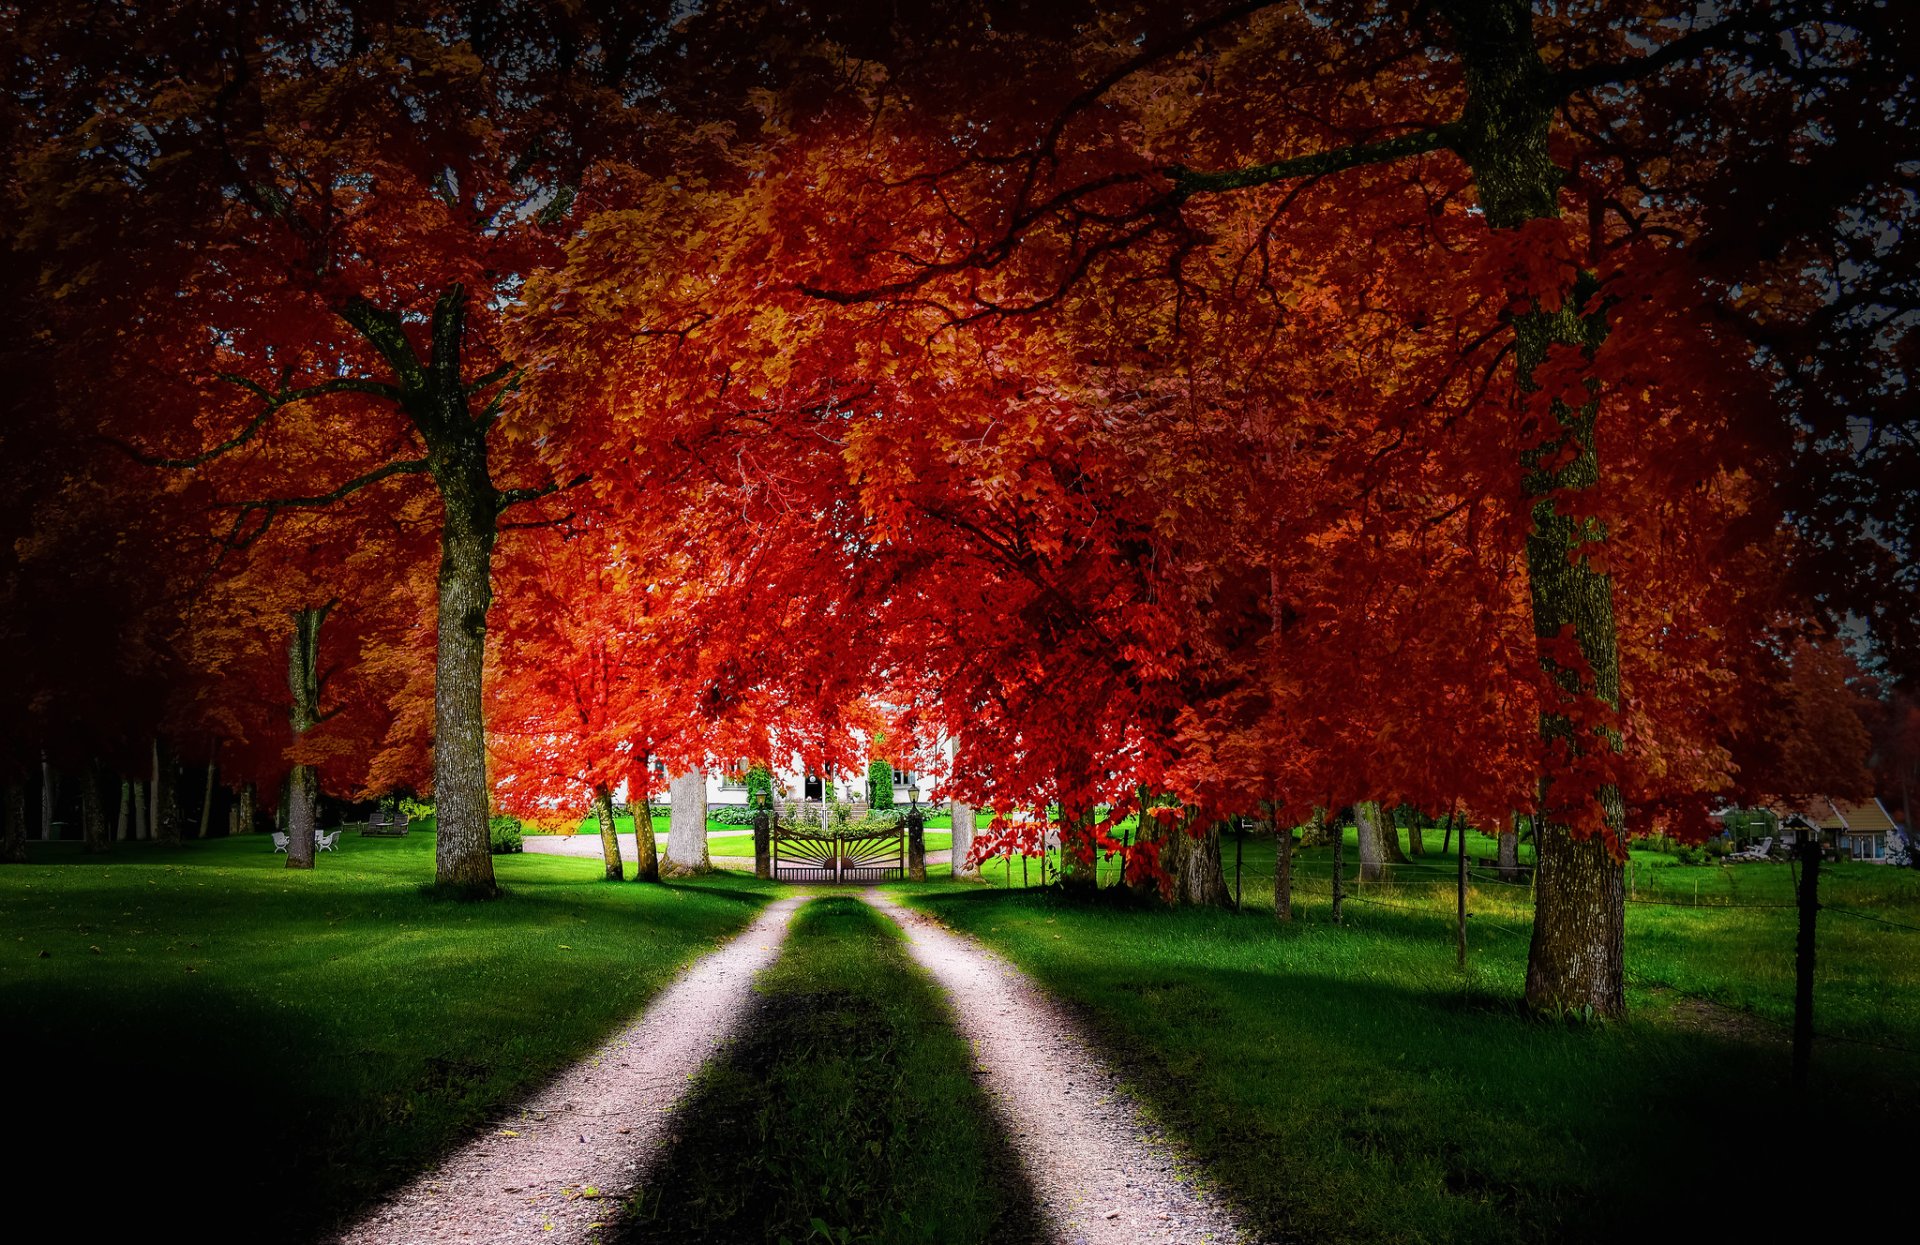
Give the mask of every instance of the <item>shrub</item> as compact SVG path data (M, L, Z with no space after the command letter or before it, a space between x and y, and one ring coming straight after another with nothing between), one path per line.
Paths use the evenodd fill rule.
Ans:
M409 797L403 796L398 799L398 808L412 821L418 821L433 817L435 813L435 805L430 801L425 801Z
M1710 860L1708 851L1703 847L1691 845L1676 845L1673 850L1676 864L1688 866L1698 866L1708 864Z
M740 806L720 805L709 807L708 816L710 822L731 826L752 826L754 810L752 806Z
M489 819L490 846L492 854L510 854L524 852L522 823L517 818L507 815L495 815Z
M760 809L770 810L773 805L773 776L769 767L763 764L756 763L747 771L745 784L747 795L747 807L749 811Z
M869 806L874 811L890 809L894 806L893 789L893 769L889 761L876 758L870 761L868 774Z

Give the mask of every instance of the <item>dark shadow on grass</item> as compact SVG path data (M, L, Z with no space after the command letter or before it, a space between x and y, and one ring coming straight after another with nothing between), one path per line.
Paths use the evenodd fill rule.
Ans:
M708 950L772 895L743 888L686 887L679 898L622 895L591 880L529 872L500 902L468 903L424 891L406 871L431 864L430 850L380 844L365 859L386 868L352 872L356 852L319 874L284 872L261 844L195 844L165 855L141 845L106 859L50 852L20 875L0 874L0 912L19 941L0 954L0 1013L16 1068L9 1080L9 1139L0 1152L21 1204L70 1221L81 1239L306 1242L327 1234L440 1159L628 1021L680 960Z
M762 992L741 1034L677 1113L671 1143L632 1199L618 1238L629 1245L732 1241L926 1242L947 1245L1041 1240L1032 1191L968 1073L968 1050L949 1026L934 988L905 961L892 930L858 900L824 896L802 910L782 961L762 979Z
M1170 912L1114 913L1069 898L981 889L915 897L930 913L1005 947L1085 1022L1151 1112L1181 1139L1263 1238L1310 1241L1473 1240L1770 1239L1790 1219L1816 1215L1828 1231L1870 1227L1870 1202L1833 1189L1778 1196L1742 1185L1742 1173L1764 1154L1900 1153L1914 1101L1913 1063L1831 1045L1822 1048L1818 1103L1805 1117L1794 1112L1779 1051L1646 1019L1608 1026L1537 1021L1512 996L1458 976L1442 922L1386 910L1364 916L1364 927L1275 929L1269 913Z

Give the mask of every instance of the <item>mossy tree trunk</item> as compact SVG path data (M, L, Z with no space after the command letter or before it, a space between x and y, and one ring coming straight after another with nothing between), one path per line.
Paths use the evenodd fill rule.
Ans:
M1541 712L1542 738L1575 754L1620 747L1617 737L1576 725L1579 702L1590 699L1618 709L1621 691L1611 580L1586 555L1608 538L1603 523L1583 514L1582 496L1601 480L1595 433L1599 404L1592 400L1577 408L1555 401L1551 432L1522 456L1522 488L1533 509L1525 550L1533 618L1543 669L1563 700ZM1511 229L1560 215L1558 196L1564 173L1552 161L1549 141L1560 94L1533 38L1531 6L1524 0L1442 0L1464 70L1468 101L1449 141L1472 169L1480 206L1494 229ZM1536 827L1536 909L1525 988L1526 1003L1537 1011L1613 1017L1624 1014L1624 897L1621 866L1601 836L1575 836L1568 824L1550 814ZM1582 315L1576 289L1567 289L1556 307L1538 303L1514 317L1517 377L1524 392L1554 346L1594 349L1605 332L1599 315ZM1551 775L1542 777L1542 807L1593 798L1616 836L1624 836L1624 806L1616 785L1550 797ZM1569 631L1581 654L1584 671L1558 662L1549 648Z
M321 720L318 645L322 626L333 605L314 606L292 611L293 626L289 643L290 730L293 748L297 749L307 733ZM317 774L313 766L296 762L288 779L286 868L311 870L315 865L318 787Z
M595 788L592 803L599 827L606 881L624 881L624 868L618 836L617 823L610 789L603 783Z

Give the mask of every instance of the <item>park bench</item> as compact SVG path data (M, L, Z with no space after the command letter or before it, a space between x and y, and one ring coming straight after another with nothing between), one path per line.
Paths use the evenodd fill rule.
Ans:
M1756 846L1747 850L1728 854L1724 859L1729 862L1748 862L1769 860L1774 841L1773 837L1766 837Z
M371 814L367 823L360 832L362 836L383 837L400 837L408 834L409 819L406 813L392 810L378 810Z

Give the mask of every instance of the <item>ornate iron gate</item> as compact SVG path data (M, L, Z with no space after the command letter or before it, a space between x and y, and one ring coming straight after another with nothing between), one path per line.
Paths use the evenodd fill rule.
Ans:
M776 880L823 882L876 882L902 879L907 873L907 830L904 822L888 830L848 831L782 824L776 821L771 830L771 872Z

